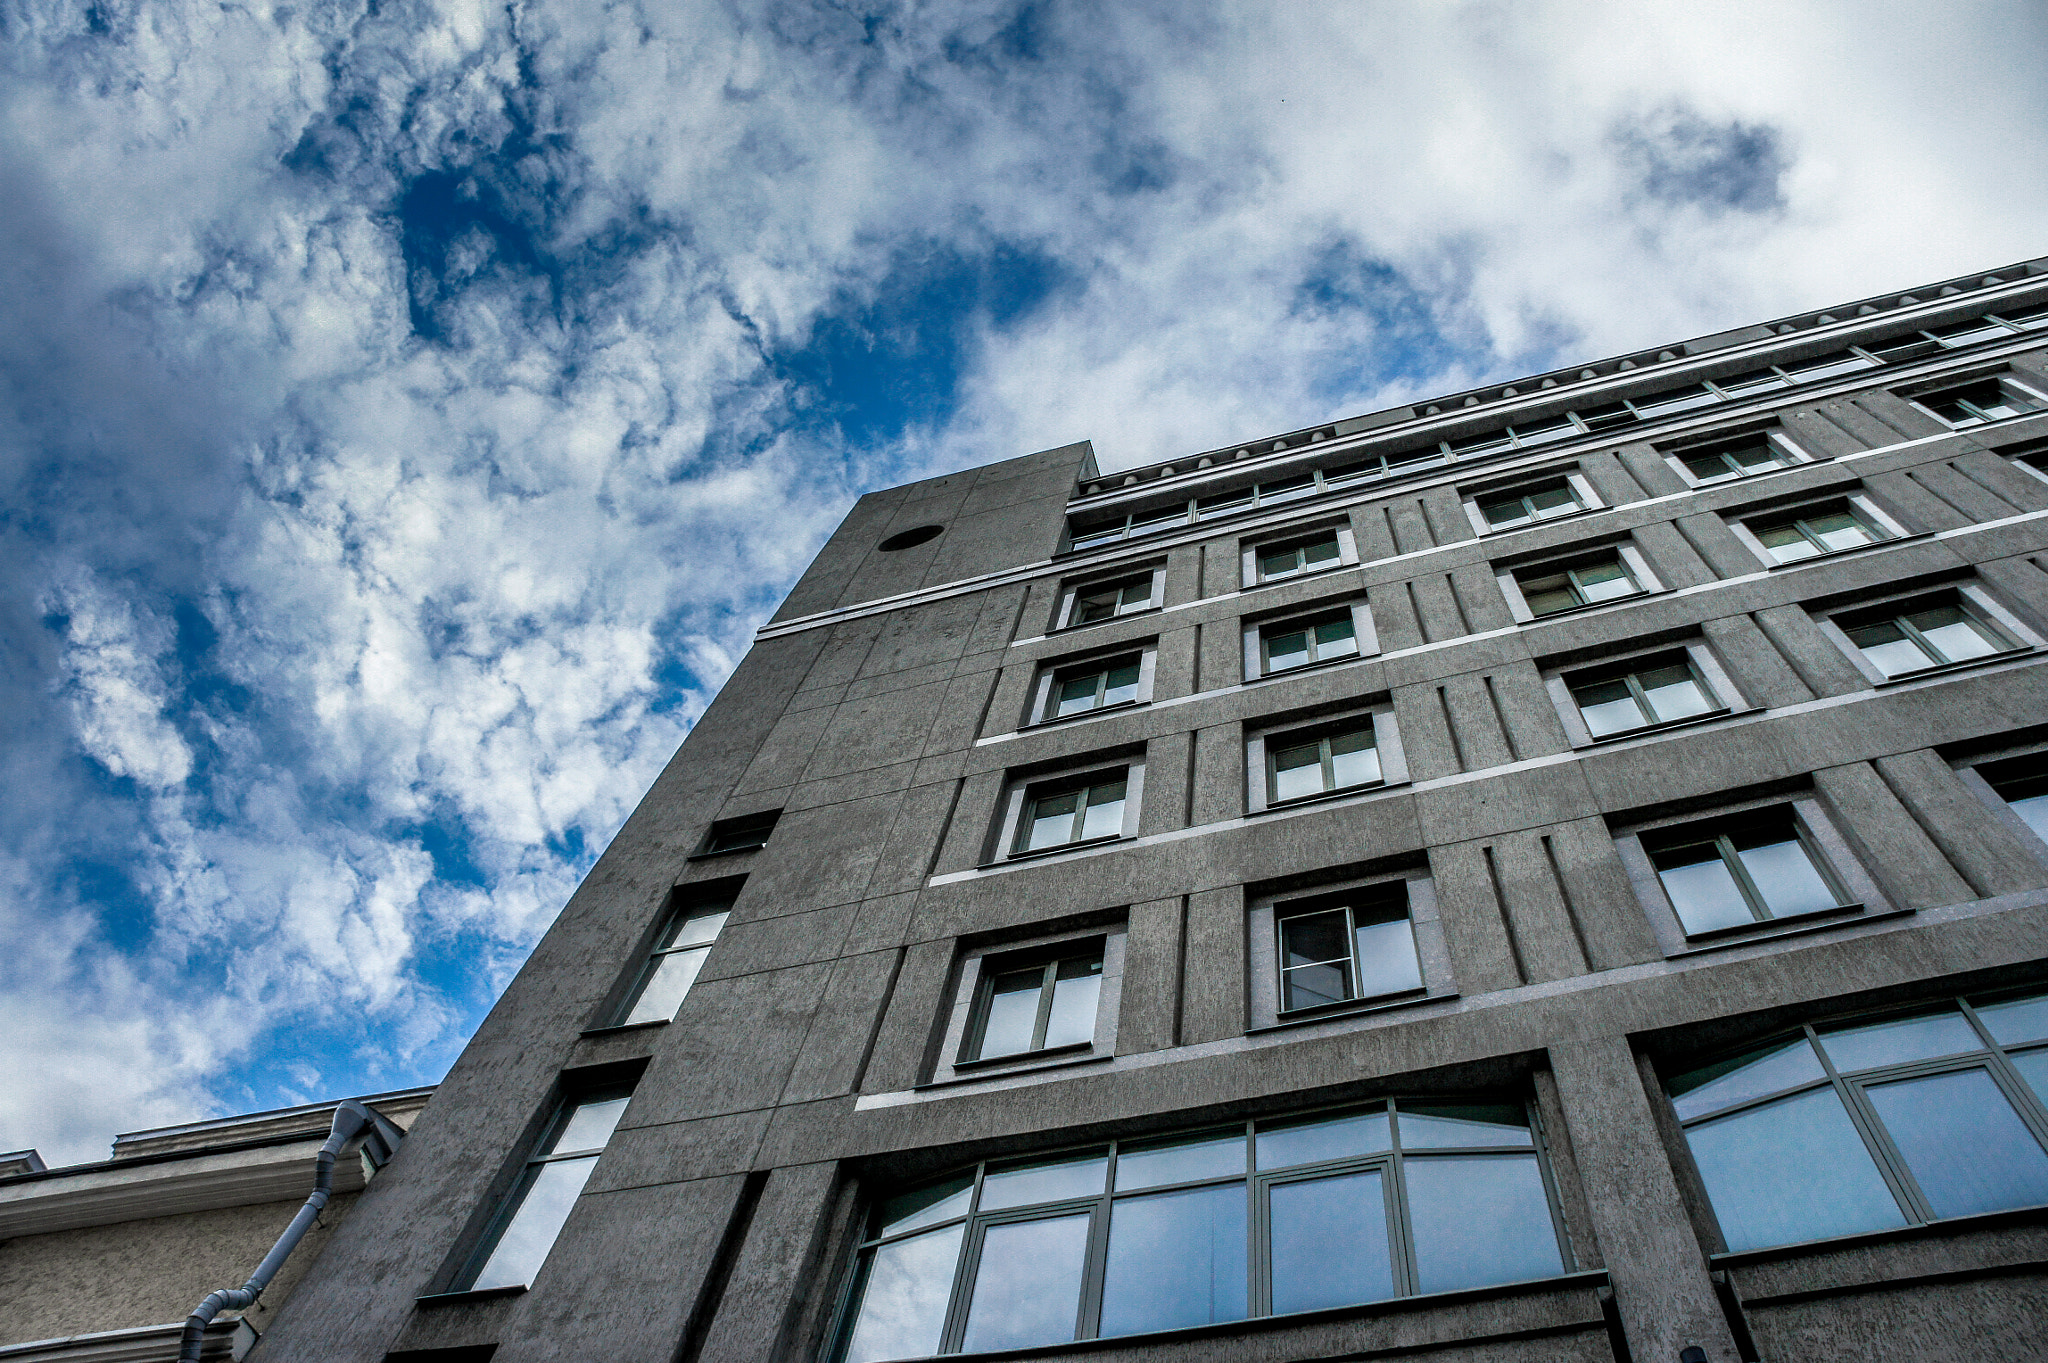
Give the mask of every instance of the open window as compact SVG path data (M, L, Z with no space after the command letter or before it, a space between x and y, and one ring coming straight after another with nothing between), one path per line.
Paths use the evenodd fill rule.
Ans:
M780 809L720 820L712 824L698 857L708 857L753 851L764 846L779 821Z
M1329 1014L1366 1010L1455 994L1432 882L1425 869L1419 867L1297 890L1253 893L1248 905L1247 938L1252 992L1250 1018L1254 1029Z

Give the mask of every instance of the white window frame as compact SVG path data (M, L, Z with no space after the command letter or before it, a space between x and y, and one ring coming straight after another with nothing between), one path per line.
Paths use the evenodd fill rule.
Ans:
M1457 992L1431 874L1426 867L1419 867L1330 881L1283 892L1254 894L1247 903L1247 954L1250 1026L1255 1030L1294 1021L1341 1017L1455 997ZM1311 1009L1282 1013L1278 923L1283 908L1296 903L1344 895L1346 891L1371 890L1394 882L1404 885L1423 986L1422 992L1348 1000Z
M1246 734L1247 812L1259 815L1271 809L1292 809L1323 802L1368 795L1408 783L1410 777L1393 705L1390 700L1337 715L1279 723L1266 723ZM1279 802L1270 799L1267 759L1269 743L1275 739L1301 739L1323 737L1360 727L1369 721L1382 772L1379 783L1342 788Z
M1051 632L1103 625L1162 609L1165 573L1165 562L1074 580L1063 584L1056 608ZM1151 581L1149 599L1144 606L1121 608L1111 616L1096 621L1078 622L1073 619L1079 598L1092 590L1124 585L1149 574Z
M1825 613L1815 613L1816 624L1873 686L1901 685L1939 674L1990 665L2042 647L2043 639L2000 603L1979 582L1962 582L1950 586L1901 592L1832 607ZM1857 616L1889 607L1900 613L1954 603L2005 638L2009 647L1984 656L1925 667L1891 677L1886 676L1849 637L1844 626L1838 623L1840 617ZM1943 599L1951 594L1957 599L1952 603Z
M1127 646L1092 654L1049 661L1041 665L1034 683L1023 727L1027 728L1060 723L1075 723L1091 717L1123 712L1150 703L1153 697L1157 648L1157 639L1147 639ZM1137 656L1140 668L1135 699L1061 716L1050 714L1056 680L1062 674L1073 674L1133 656Z
M1496 577L1514 619L1521 624L1539 623L1605 608L1621 606L1667 590L1632 540L1624 540L1599 549L1496 568ZM1563 572L1597 560L1608 549L1612 550L1639 587L1639 591L1611 601L1588 603L1540 616L1531 610L1521 588L1520 575L1543 576Z
M2048 394L2010 369L2001 368L1993 371L1970 374L1952 374L1935 383L1922 384L1896 394L1904 398L1945 428L1952 430L1973 430L1983 427L2048 415ZM1954 422L1940 415L1926 400L1959 389L1989 382L2004 388L2015 390L2033 403L2033 409L2002 417L1977 418L1961 422Z
M1119 922L963 949L959 957L936 1066L929 1082L974 1078L1067 1064L1092 1057L1109 1057L1115 1052L1125 954L1126 923ZM985 976L1028 958L1050 958L1059 955L1062 947L1079 947L1093 940L1102 942L1102 974L1092 1041L1084 1046L1070 1046L985 1058L965 1057L965 1043L974 1025Z
M1737 942L1799 929L1817 922L1852 922L1893 908L1857 858L1820 800L1809 791L1783 796L1760 798L1636 823L1614 833L1617 852L1659 944L1667 957L1729 941ZM1782 806L1787 807L1803 844L1816 859L1818 872L1848 901L1832 910L1778 919L1763 919L1749 925L1690 936L1678 916L1642 836L1695 825L1711 825Z
M1465 514L1477 534L1483 537L1507 534L1544 525L1606 509L1606 503L1575 465L1471 490L1460 490ZM1481 503L1518 494L1524 496L1554 486L1561 482L1570 487L1578 503L1573 509L1498 527L1490 525L1481 509Z
M1300 527L1241 541L1241 584L1246 590L1265 585L1306 580L1343 568L1357 566L1358 560L1355 538L1347 521ZM1338 558L1328 565L1312 568L1269 579L1259 576L1258 560L1261 553L1271 548L1321 539L1327 533L1335 536L1338 549Z
M1868 550L1883 544L1910 537L1910 532L1864 492L1858 490L1761 509L1732 510L1722 513L1731 531L1768 569L1793 568L1802 564ZM1763 542L1750 524L1758 521L1797 519L1819 514L1828 514L1844 505L1848 512L1876 534L1874 543L1824 551L1799 559L1779 560Z
M1145 759L1141 754L1089 763L1058 771L1014 776L1005 784L992 839L982 865L995 865L1060 855L1082 849L1105 846L1136 836L1142 802ZM1121 771L1127 786L1120 830L1116 835L1063 843L1040 849L1015 850L1020 823L1029 800L1060 793L1063 788L1089 786L1111 778Z
M1298 609L1244 622L1243 631L1243 674L1247 683L1273 677L1297 675L1324 668L1338 666L1378 654L1379 646L1368 601L1361 597L1353 601L1332 603L1313 609ZM1284 632L1295 626L1305 627L1347 610L1351 616L1357 648L1354 654L1326 660L1319 660L1271 672L1265 669L1264 640L1268 632Z
M1714 437L1687 441L1682 444L1658 447L1659 454L1689 488L1718 487L1759 478L1817 461L1775 426L1715 433ZM1758 438L1771 447L1780 459L1779 467L1751 472L1701 479L1686 465L1685 459L1712 453L1729 446L1751 442Z
M1573 748L1608 746L1634 738L1723 719L1756 708L1747 701L1708 642L1695 640L1545 670L1544 683ZM1588 673L1626 670L1632 672L1681 652L1721 706L1701 715L1641 726L1597 738L1593 736L1570 689L1572 678Z

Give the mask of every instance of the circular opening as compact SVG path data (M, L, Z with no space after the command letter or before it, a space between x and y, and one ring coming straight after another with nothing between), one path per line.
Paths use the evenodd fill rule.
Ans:
M877 546L880 552L893 552L907 549L928 542L943 533L944 527L937 525L925 525L901 532L885 539Z

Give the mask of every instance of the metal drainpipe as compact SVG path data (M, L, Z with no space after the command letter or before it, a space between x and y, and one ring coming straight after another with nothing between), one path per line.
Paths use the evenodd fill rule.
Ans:
M220 1288L209 1294L188 1317L181 1338L179 1363L199 1363L205 1330L221 1311L252 1306L330 1200L333 1165L343 1147L367 1127L371 1130L365 1146L374 1164L381 1165L393 1153L404 1134L391 1121L353 1098L338 1104L329 1136L316 1158L314 1189L279 1239L241 1288Z

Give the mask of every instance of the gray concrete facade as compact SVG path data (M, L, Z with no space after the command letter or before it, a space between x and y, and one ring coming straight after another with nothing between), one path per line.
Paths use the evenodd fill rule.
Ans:
M854 507L568 905L255 1351L255 1360L830 1359L869 1210L888 1193L978 1162L1375 1100L1501 1096L1529 1104L1564 1261L1556 1276L1004 1353L1139 1361L1348 1357L1492 1360L1941 1360L2037 1357L2048 1292L2048 1216L2032 1197L1957 1216L1931 1191L1900 1226L1736 1250L1666 1089L1674 1075L1788 1028L2048 984L2048 847L1997 789L2048 741L2048 475L2029 461L2048 449L2048 262L2031 263L1106 477L1083 443L864 496ZM1273 905L1397 883L1408 898L1422 988L1303 1012L1278 1006ZM1673 837L1776 819L1797 830L1835 902L1821 909L1700 931L1667 898L1656 860ZM1093 1040L993 1064L966 1056L981 964L1097 937L1108 944ZM470 1275L565 1100L629 1083L632 1097L545 1259L522 1287L469 1291ZM1293 803L1267 799L1258 744L1370 715L1387 782ZM1585 677L1687 657L1719 702L1707 713L1593 739L1573 697ZM669 915L731 904L674 1020L619 1025ZM1990 651L1887 677L1851 638L1890 611L1966 614ZM1022 802L1105 774L1126 781L1120 824L1084 844L1014 856ZM1045 682L1128 661L1145 678L1130 704L1048 719ZM1860 518L1872 542L1778 564L1759 537L1824 513ZM1599 562L1623 564L1641 591L1541 615L1542 581ZM1358 651L1256 676L1298 619L1350 621ZM1483 508L1504 494L1571 482L1576 510L1496 528ZM1072 624L1077 590L1150 577L1150 603L1096 623ZM1776 462L1705 481L1688 459L1761 440ZM1262 550L1327 540L1335 549L1284 580L1258 582ZM778 815L759 848L709 851L735 819ZM1085 543L1115 516L1147 530Z

